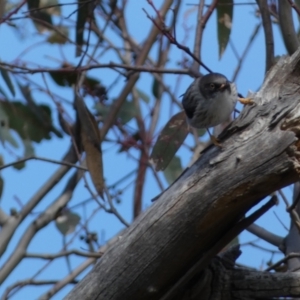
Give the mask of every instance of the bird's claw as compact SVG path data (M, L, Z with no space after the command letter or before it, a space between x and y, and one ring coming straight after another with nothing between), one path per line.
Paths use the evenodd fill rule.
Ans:
M218 147L221 148L222 148L222 144L220 142L215 136L211 135L210 137L213 144Z
M256 103L251 99L253 98L243 98L239 97L238 100L239 102L245 105L249 105L254 104Z

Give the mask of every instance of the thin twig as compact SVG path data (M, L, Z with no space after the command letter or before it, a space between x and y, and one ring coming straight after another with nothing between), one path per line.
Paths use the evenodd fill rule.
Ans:
M4 293L1 299L1 300L5 300L9 299L12 295L10 295L11 291L12 291L16 288L20 288L29 285L33 285L37 286L44 285L54 285L58 283L60 281L58 280L39 280L25 279L27 280L23 280L15 282L15 283L7 288ZM78 281L74 279L74 280L69 283L77 284L78 282Z
M80 170L87 171L89 170L85 167L78 165L73 164L66 161L60 161L47 158L40 157L36 156L31 156L21 159L17 160L17 161L0 166L0 170L2 170L9 167L17 165L17 164L25 162L29 160L38 160L47 162L55 164L63 165L76 168Z
M162 18L160 18L161 24L161 25L157 23L159 22L149 15L145 9L143 9L147 17L148 18L149 18L162 34L168 38L172 45L173 44L177 46L177 48L178 48L184 51L189 55L196 61L205 69L210 73L212 73L212 70L210 69L202 62L191 52L189 48L179 43L167 28L166 24L164 23ZM159 17L159 13L158 11L155 7L152 1L148 0L147 2L151 5L158 15Z
M265 272L270 271L273 269L277 268L278 267L283 263L284 263L290 259L294 258L298 258L300 257L300 253L289 253L289 254L285 256L285 257L274 264L266 269L265 268Z
M89 257L100 258L103 254L104 253L92 252L85 252L74 249L72 250L62 251L58 253L54 254L45 254L27 253L23 256L29 258L35 258L51 260L65 256L68 256L73 254L84 257Z
M298 15L299 17L300 15L300 10L294 2L295 1L289 0L288 1L293 9L295 10Z
M121 223L127 227L129 227L129 223L122 217L114 206L113 203L112 199L106 186L104 188L104 192L106 195L108 202L110 206L110 210L109 212L114 214L119 220Z
M27 3L27 0L23 0L22 2L18 4L16 8L14 9L3 18L0 18L0 24L4 23L5 22L10 19L12 15L17 13L20 9L24 5ZM5 1L4 4L1 5L5 5Z

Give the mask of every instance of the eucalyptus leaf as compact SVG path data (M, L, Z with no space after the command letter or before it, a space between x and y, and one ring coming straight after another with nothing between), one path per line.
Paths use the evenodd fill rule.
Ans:
M3 69L0 68L0 72L2 76L2 77L6 84L12 95L15 96L15 90L12 82L10 78L9 74L7 70Z
M87 165L92 181L99 195L103 198L104 181L103 172L102 150L101 147L101 138L98 126L96 121L94 117L87 108L84 103L82 98L80 96L76 96L75 103L77 114L77 120L78 128L80 128L80 134L81 142L86 153L86 157Z
M180 176L183 170L180 157L176 156L175 155L169 164L164 171L164 175L166 179L170 186L179 176Z
M4 185L4 180L2 176L0 176L0 198L2 198L2 196Z
M148 95L146 94L141 90L140 89L136 89L137 92L140 99L144 101L145 103L149 103L150 99Z
M217 29L218 33L219 53L219 58L220 60L225 50L229 40L232 26L233 10L234 5L233 4L233 0L220 0L218 1L217 10Z
M40 0L27 0L28 9L31 17L35 26L39 32L43 32L48 30L51 29L51 26L47 26L49 25L47 24L52 25L52 19L51 14L50 14L45 10L40 10Z
M69 211L66 211L56 218L55 223L57 228L63 235L67 235L75 231L76 226L77 226L80 221L80 216L77 214L73 213Z
M131 101L126 100L123 104L117 116L118 120L121 121L122 124L126 124L128 122L133 118L137 116L138 112L134 103ZM104 121L108 115L114 104L114 102L113 101L110 105L106 105L102 103L97 103L94 108L97 110L98 114L102 117Z
M152 94L153 94L155 98L159 98L159 92L160 84L156 78L153 78L152 90Z
M0 101L0 111L4 112L7 119L7 128L14 129L20 136L23 140L28 139L36 142L40 142L44 139L50 139L51 137L50 133L53 132L53 128L52 124L50 107L46 105L36 105L38 109L43 117L42 121L37 114L33 112L30 106L17 101ZM55 134L60 137L62 136L58 130L55 130ZM1 119L1 112L0 117Z
M46 7L44 10L49 14L52 15L60 16L61 14L61 8L57 0L40 0L39 8Z
M68 36L69 32L67 27L61 26L57 26L56 29L58 30L52 30L51 34L50 35L47 40L49 43L54 44L65 44L68 40Z
M156 171L163 170L167 167L175 155L175 154L184 141L188 133L188 126L186 121L185 112L181 111L173 116L167 123L161 132L153 148L150 158L151 163L154 165Z

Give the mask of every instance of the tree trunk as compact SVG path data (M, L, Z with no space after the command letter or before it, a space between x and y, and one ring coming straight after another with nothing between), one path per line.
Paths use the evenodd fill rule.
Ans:
M220 137L223 149L212 146L205 150L197 161L146 211L136 219L114 245L110 247L93 269L70 293L65 299L107 300L128 299L132 300L163 299L186 299L186 292L194 281L198 282L200 274L204 274L213 258L228 242L228 233L237 226L247 211L275 190L282 188L298 180L299 163L298 140L300 129L300 49L290 58L284 58L270 71L262 88L254 97L255 105L245 107L237 119L233 121ZM252 284L250 276L241 277L229 276L231 281L233 277L237 285L244 286ZM263 283L267 278L288 275L265 273L259 278ZM273 281L274 289L278 287L278 282ZM203 294L209 283L203 285ZM241 270L230 270L235 273ZM276 296L286 296L286 293Z

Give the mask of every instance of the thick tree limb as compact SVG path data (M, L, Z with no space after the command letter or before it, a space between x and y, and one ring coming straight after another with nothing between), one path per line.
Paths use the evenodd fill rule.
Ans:
M246 107L239 116L219 137L223 145L222 150L213 146L205 150L202 155L149 209L139 216L125 232L122 238L107 251L92 270L73 290L65 299L84 299L89 300L104 299L108 300L115 299L159 299L202 257L208 253L215 255L222 249L222 245L215 247L220 238L238 223L248 210L272 192L298 180L299 164L298 138L300 131L300 49L290 58L282 59L270 72L261 90L255 96L256 105ZM181 287L184 292L189 285Z
M198 275L188 289L183 293L183 297L177 297L176 300L212 300L242 300L265 299L273 299L273 297L283 297L300 296L300 273L273 273L263 272L238 268L233 268L232 263L225 256L226 260L218 258L213 259L209 267L203 272Z

